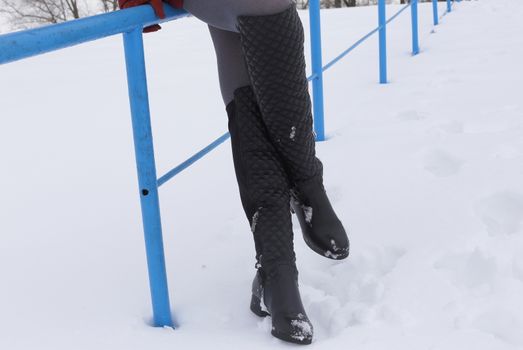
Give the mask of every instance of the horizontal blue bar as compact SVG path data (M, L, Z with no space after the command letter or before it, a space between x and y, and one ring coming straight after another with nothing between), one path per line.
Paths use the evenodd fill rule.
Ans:
M190 15L186 12L166 5L165 8L167 17L162 20L157 18L151 6L142 6L84 18L23 31L0 35L0 64L3 64L76 45L121 33L128 32L138 27L143 27L153 24L173 20Z
M170 171L158 179L158 187L161 186L174 177L203 157L224 142L231 136L228 132L221 136L209 145L179 165L174 168Z

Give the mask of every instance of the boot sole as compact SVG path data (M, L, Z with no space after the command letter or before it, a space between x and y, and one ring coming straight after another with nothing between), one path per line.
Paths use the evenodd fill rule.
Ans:
M287 334L280 333L273 329L271 332L273 336L281 340L292 343L302 345L308 345L312 343L312 338L297 339L292 337ZM262 309L261 304L261 299L254 295L252 295L250 308L253 313L258 316L263 318L269 316L270 318L270 314Z
M341 260L346 259L349 255L349 251L342 253L333 253L329 250L326 250L320 247L313 242L311 238L305 233L304 233L302 229L302 234L305 242L309 248L318 254L326 258L333 260Z
M279 333L272 329L271 333L273 336L281 340L292 343L300 345L309 345L313 342L311 338L297 339L289 336L285 334L285 335Z

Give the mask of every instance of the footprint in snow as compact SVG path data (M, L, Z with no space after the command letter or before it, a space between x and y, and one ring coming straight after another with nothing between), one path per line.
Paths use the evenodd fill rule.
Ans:
M464 126L464 133L471 134L479 134L498 133L507 131L512 128L508 123L502 120L497 120L494 118L486 120L479 120L471 121L467 122Z
M453 68L441 68L443 69L438 69L437 74L435 75L439 76L443 75L447 75L451 76L456 74L456 70Z
M448 122L440 124L439 129L447 133L452 134L460 134L464 132L464 126L462 122L458 121L448 121Z
M447 177L455 174L459 172L464 162L460 159L452 155L445 151L441 150L433 150L428 152L424 155L423 164L424 169L432 174L437 177Z
M437 261L434 265L436 269L441 270L447 273L451 281L456 287L460 288L475 289L493 286L496 280L498 272L498 265L494 258L487 255L482 251L476 248L474 251L454 254L447 254Z
M523 138L518 138L516 139L507 139L507 142L502 143L498 144L492 148L488 155L495 158L507 160L514 160L517 158L523 158ZM521 118L523 121L523 114Z
M463 80L457 77L456 74L452 73L450 74L441 74L437 76L432 80L429 82L429 86L434 87L439 87L451 85L454 85L462 82Z
M440 136L455 135L459 135L464 133L464 126L462 122L456 121L448 121L429 127L426 131L427 135L436 136L438 140Z
M513 276L522 282L523 282L523 256L519 255L514 258L512 266L512 270Z
M507 191L494 194L478 201L475 206L475 211L485 226L489 234L493 236L514 234L521 231L523 220L523 195L514 192Z
M396 116L396 118L402 121L420 121L426 119L426 115L415 110L409 110L398 113Z
M320 333L336 334L350 326L360 325L371 321L380 316L380 311L383 307L382 302L386 289L385 277L393 271L406 252L403 248L381 247L376 249L361 250L347 262L333 264L327 268L307 272L302 281L302 294L308 314L314 321Z
M523 345L523 333L520 331L523 327L523 318L514 310L505 309L501 307L490 307L479 312L469 315L464 315L456 319L456 326L461 329L473 329L490 334L495 337L507 343L518 346Z

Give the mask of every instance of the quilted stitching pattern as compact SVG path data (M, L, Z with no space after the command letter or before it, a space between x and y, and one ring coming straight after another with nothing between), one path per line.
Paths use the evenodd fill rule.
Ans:
M290 195L287 177L278 154L272 144L268 139L266 128L261 119L260 112L253 90L250 86L237 89L232 107L228 109L233 156L243 205L254 235L258 260L269 275L273 267L282 262L290 262L294 265L295 257L293 243L293 235L289 204Z
M267 128L270 139L283 159L287 171L294 184L311 180L316 177L321 179L322 173L322 164L315 154L315 141L310 99L305 70L304 43L304 35L303 28L294 5L279 14L264 16L239 16L238 21L238 27L240 34L242 46L256 97L258 101L264 123Z

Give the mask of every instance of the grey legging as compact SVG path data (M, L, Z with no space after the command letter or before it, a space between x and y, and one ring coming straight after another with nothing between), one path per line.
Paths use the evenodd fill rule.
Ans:
M294 2L291 0L184 0L184 8L193 15L208 24L216 53L221 92L225 105L233 100L235 90L240 87L249 85L250 81L240 43L240 38L237 27L237 17L243 15L268 15L280 12L288 8Z

